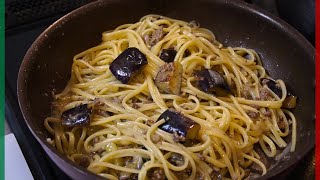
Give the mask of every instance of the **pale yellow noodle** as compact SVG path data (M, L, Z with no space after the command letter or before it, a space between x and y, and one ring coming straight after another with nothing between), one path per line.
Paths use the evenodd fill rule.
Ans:
M168 179L182 179L181 173L187 175L183 179L211 179L213 173L218 173L225 179L245 179L247 169L254 163L260 166L262 176L269 171L258 153L252 148L258 144L266 156L272 157L276 155L278 147L282 149L286 147L291 143L290 151L295 151L297 132L297 120L291 111L280 109L288 93L285 84L282 80L275 80L283 92L281 99L270 89L261 83L261 78L269 78L259 56L254 50L241 47L225 47L217 41L214 34L209 30L200 27L194 22L190 23L158 15L148 15L141 18L139 22L122 25L111 31L102 32L102 42L96 46L79 53L73 57L71 78L64 90L59 94L54 95L54 99L52 115L44 120L44 125L51 137L46 140L55 147L60 153L64 154L71 160L78 163L86 159L90 164L84 168L107 179L120 179L124 175L142 180L149 179L152 174L157 171ZM166 63L160 59L161 50L171 48L177 51L174 62L179 62L182 66L182 72L181 94L164 93L156 86L155 79L161 66ZM175 135L164 131L160 127L166 121L158 116L169 108L175 109L201 126L195 141L176 142ZM148 64L135 74L127 84L122 84L112 73L109 68L111 63L128 47L135 47L146 55ZM220 96L214 93L201 91L197 85L196 71L204 68L214 70L220 73L231 88L232 93ZM89 104L93 107L89 125L85 127L73 127L69 128L62 125L62 113L81 104ZM177 165L170 159L175 156L183 157L181 165ZM130 164L134 158L143 158L143 164ZM162 33L158 40L151 43L152 35ZM263 99L262 90L269 94L268 99ZM284 141L290 132L291 132L291 142ZM252 89L247 93L247 87Z

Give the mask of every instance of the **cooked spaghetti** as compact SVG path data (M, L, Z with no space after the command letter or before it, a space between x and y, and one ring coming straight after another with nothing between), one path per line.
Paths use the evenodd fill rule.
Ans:
M44 120L44 125L52 137L47 140L60 152L76 163L101 176L110 179L215 179L219 178L242 179L255 172L264 175L268 169L268 161L285 149L295 150L296 134L296 125L295 116L288 110L284 108L284 104L295 104L295 100L287 91L285 83L281 80L273 80L267 75L259 57L253 49L225 47L216 40L212 32L199 26L195 21L190 23L156 15L147 15L135 24L124 24L111 31L103 32L102 43L74 56L70 81L62 92L54 96L52 115ZM135 55L126 56L126 52L138 53L139 58L146 58L145 65L138 68L126 67L127 59L118 64L123 57L130 58ZM121 74L118 68L132 69L131 77ZM291 135L290 141L286 142L284 138ZM169 122L167 115L173 117ZM126 76L124 80L118 76ZM218 79L215 83L210 83Z

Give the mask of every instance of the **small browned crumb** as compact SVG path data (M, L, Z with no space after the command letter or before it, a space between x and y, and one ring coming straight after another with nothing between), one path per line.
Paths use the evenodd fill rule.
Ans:
M222 174L219 172L215 170L214 169L210 175L210 178L216 180L221 180L222 178Z
M110 116L109 112L99 109L95 110L95 112L96 114L101 116L108 117Z
M248 177L250 173L250 170L248 169L246 169L244 170L245 174L243 178L244 178L244 179Z
M154 31L152 31L154 32L150 35L147 34L143 36L144 41L149 48L153 46L163 39L164 35L165 35L163 29L162 25L160 28Z
M261 89L260 87L259 95L261 100L272 100L272 96L268 90L266 88L262 87Z
M204 180L204 177L202 173L201 175L201 173L197 171L196 173L195 180Z
M166 178L165 174L163 170L163 169L158 168L154 168L150 170L149 170L147 174L147 176L148 176L150 180L165 180Z
M94 99L94 104L95 108L101 107L105 105L104 101L103 103L99 98L95 98L97 99Z
M100 149L95 152L100 155L104 152L105 152L105 149L100 148Z
M120 104L121 102L121 100L119 98L115 97L113 97L112 100L114 102Z
M126 145L118 147L118 149L143 149L144 147L144 146L136 144L128 144L130 145Z
M78 164L83 167L86 168L90 165L90 161L88 157L84 157L80 158L80 159Z
M265 108L261 109L262 116L263 115L267 117L271 117L272 113L269 108Z
M139 109L140 107L137 103L133 103L132 106L134 109Z
M144 34L146 35L142 35L144 36L142 37L144 41L147 46L150 46L150 36L148 34Z
M156 144L160 142L161 141L161 137L159 135L155 133L155 135L154 133L151 137L152 142L156 143Z
M253 105L249 105L249 106L254 108L258 110L258 109L262 108L260 106L252 104Z
M279 117L278 121L277 121L279 129L282 130L284 130L286 126L286 124L282 117Z
M156 122L150 119L149 119L146 121L146 125L151 126Z
M135 98L133 98L132 101L132 103L137 103L141 102L139 99Z
M126 175L123 175L119 177L119 180L138 180L138 174L126 173Z
M258 112L252 111L248 111L247 113L250 118L257 119L260 115L260 113Z
M189 168L187 168L181 171L177 171L173 173L178 177L180 178L178 179L188 179L192 172L193 171Z
M150 45L153 46L163 39L164 35L163 27L160 27L160 28L156 30L152 33L150 41Z
M147 96L146 100L148 100L144 102L146 103L150 103L154 102L152 96Z
M202 161L206 160L205 159L205 157L203 155L199 153L195 153L196 156Z
M94 145L100 142L100 138L98 137L94 137L92 140L92 145Z

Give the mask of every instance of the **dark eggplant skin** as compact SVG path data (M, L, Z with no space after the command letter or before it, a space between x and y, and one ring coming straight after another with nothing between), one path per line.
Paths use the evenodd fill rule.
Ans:
M191 119L176 111L172 109L168 109L160 115L158 119L158 121L162 119L166 122L159 126L159 128L169 133L175 134L173 133L175 133L179 136L185 137L187 139L195 139L200 129L200 125Z
M277 85L277 84L274 80L266 78L262 78L261 81L261 82L263 85L267 85L269 89L273 91L279 98L282 98L282 92L281 87Z
M177 53L178 52L173 49L163 49L160 54L160 59L163 60L163 61L168 63L173 62Z
M81 127L88 126L90 123L91 115L93 110L92 105L86 104L81 104L71 109L64 111L61 116L62 124L63 126L68 127Z
M206 69L202 69L202 70L197 71L196 70L195 75L198 81L197 82L199 89L205 92L214 92L218 90L222 90L231 94L232 93L231 90L230 86L228 84L221 74L213 70Z
M113 75L120 81L124 84L127 84L130 80L132 76L136 73L148 63L146 56L138 49L134 47L130 47L125 50L111 63L109 68Z

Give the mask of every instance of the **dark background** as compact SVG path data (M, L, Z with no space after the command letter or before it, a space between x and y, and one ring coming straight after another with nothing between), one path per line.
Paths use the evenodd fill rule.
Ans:
M5 15L6 27L5 38L6 48L5 52L6 56L5 98L6 102L5 107L5 114L6 120L11 130L15 135L32 173L35 179L44 179L48 180L59 179L69 179L48 157L32 135L25 123L22 116L17 101L16 88L17 77L20 65L25 53L40 33L56 20L67 13L81 6L93 1L94 0L6 0L5 5L6 10ZM314 46L315 36L315 0L243 0L249 3L258 6L270 12L284 20L295 28L309 40ZM315 159L313 149L305 158L288 172L285 179L314 179L315 175L314 171Z

